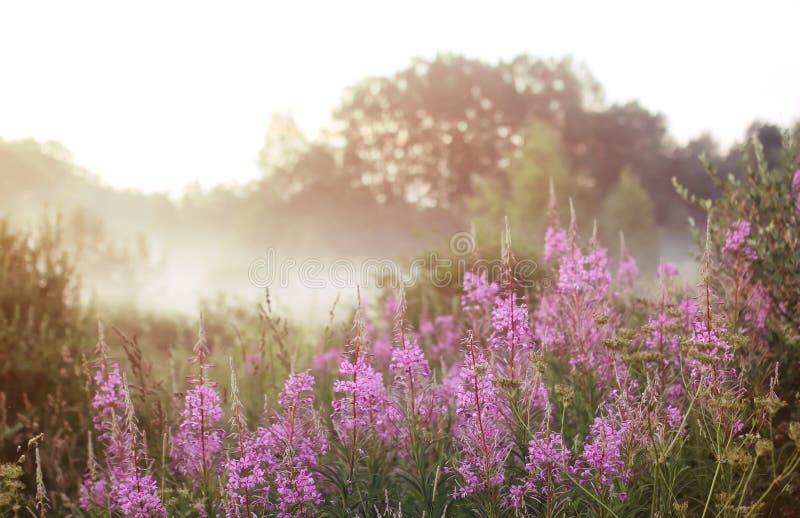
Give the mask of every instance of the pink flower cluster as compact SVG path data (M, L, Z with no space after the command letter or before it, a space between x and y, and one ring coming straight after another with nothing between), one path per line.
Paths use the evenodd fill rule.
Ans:
M194 353L199 374L185 394L183 410L170 446L172 477L186 493L205 496L206 488L219 480L220 500L214 508L230 517L263 514L281 517L315 515L341 491L347 503L362 497L364 473L375 469L373 461L393 462L388 471L404 480L433 473L451 497L476 502L494 501L502 511L524 515L539 505L547 506L575 490L592 493L615 506L626 499L645 454L668 448L691 429L690 413L694 408L739 434L746 424L736 415L722 416L723 392L743 394L737 384L735 332L765 331L769 312L768 294L750 277L756 256L749 244L751 225L742 219L728 228L722 252L726 268L735 272L733 312L719 314L707 271L699 300L676 282L677 268L667 263L658 267L660 289L652 300L634 304L633 287L639 276L638 265L622 244L616 279L612 278L607 250L593 238L581 242L574 217L568 232L552 225L545 236L545 259L552 268L553 283L541 290L537 308L514 283L510 246L503 250L503 271L498 283L490 282L486 271L465 273L460 313L430 317L423 306L418 333L407 320L404 295L386 297L384 321L366 322L361 307L356 312L353 337L344 354L333 348L312 357L313 371L322 373L338 357L338 376L334 382L328 434L315 408L315 379L308 371L288 374L274 409L266 408L255 430L248 428L231 360L231 433L225 437L220 397L208 376L208 350L203 329ZM142 433L139 429L125 379L102 345L94 378L94 425L102 457L90 460L80 495L82 508L91 511L107 508L118 514L141 517L165 514ZM438 454L435 467L444 466L444 480L424 462ZM569 382L553 383L553 371ZM587 414L575 402L594 405ZM455 350L463 335L463 349Z
M548 262L558 260L566 254L568 250L569 244L567 237L566 231L557 227L548 227L545 234L544 249L543 257L545 262Z
M178 431L173 435L172 450L172 457L176 470L183 475L194 481L202 480L206 475L206 471L215 467L222 452L222 447L224 431L216 426L222 418L222 410L219 403L219 398L212 386L197 384L186 393L184 409Z
M367 352L358 344L347 358L342 360L339 365L340 378L334 382L334 393L342 396L332 402L333 411L331 416L335 430L343 443L356 447L359 441L374 437L384 440L389 440L394 436L395 428L398 417L396 409L389 401L383 379L382 374L374 369L367 360Z
M736 371L731 365L734 358L732 348L723 338L726 329L719 327L713 327L701 319L694 323L690 343L695 346L694 354L689 354L686 360L694 386L699 385L717 394L723 391L726 383L736 378Z
M179 427L173 437L171 455L174 469L189 479L196 488L203 484L218 468L223 448L224 431L217 425L223 417L218 395L214 389L214 384L207 380L208 366L205 362L208 352L204 328L201 319L200 337L194 349L194 360L199 370L199 375L194 384L185 395L184 406Z
M551 499L556 495L565 491L569 484L564 474L569 471L571 464L571 454L568 448L564 445L560 433L555 432L535 431L529 443L525 478L518 483L511 486L507 500L507 505L512 508L518 509L522 507L525 497L531 496L546 499Z
M463 279L463 292L461 298L461 306L464 311L469 312L482 311L488 306L490 307L499 290L499 288L496 283L492 283L487 280L487 271L479 272L465 272Z
M269 425L258 428L255 433L246 432L239 440L239 457L227 461L227 516L241 516L246 509L258 507L274 510L279 517L314 515L313 506L321 503L322 495L317 486L317 476L314 470L318 465L319 459L327 450L327 439L313 409L314 398L313 391L314 379L308 372L289 375L279 396L280 413L268 417Z
M558 278L556 285L543 292L540 303L533 316L534 336L545 350L569 355L571 364L590 368L602 374L601 382L611 377L619 367L601 344L603 339L610 337L614 322L611 307L611 275L609 271L607 251L593 237L590 241L588 250L585 254L578 245L577 228L573 216L568 245L558 249L563 252L561 256L553 258ZM605 317L605 322L599 323L596 318L599 314Z
M459 480L456 490L456 496L463 498L473 494L491 490L502 484L505 478L504 462L512 444L506 429L502 425L502 414L501 407L503 401L494 383L490 367L483 353L469 338L467 342L463 363L460 372L461 385L458 387L456 413L458 421L456 428L456 441L462 454L454 467Z
M726 241L722 249L722 254L728 254L735 257L741 257L750 262L758 258L754 250L746 244L746 239L750 233L750 223L744 220L740 220L729 227L726 232Z
M608 489L614 489L616 481L627 482L631 476L631 472L627 465L627 448L633 433L632 421L606 417L596 417L592 425L579 458L572 469L575 473Z
M621 255L619 261L617 277L619 284L626 289L632 288L635 284L639 277L639 270L635 259L623 246Z
M116 511L127 517L144 518L165 515L165 510L158 495L158 489L150 471L151 464L144 446L125 378L120 375L119 365L108 357L101 325L99 333L97 370L94 375L95 389L92 404L95 414L93 419L95 428L99 433L98 442L104 454L105 462L99 465L94 458L90 458L88 472L80 487L80 505L84 510L105 509Z

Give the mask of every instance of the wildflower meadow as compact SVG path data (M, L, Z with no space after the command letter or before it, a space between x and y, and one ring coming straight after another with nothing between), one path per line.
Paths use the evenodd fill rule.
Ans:
M135 337L121 326L107 327L78 310L59 307L50 314L68 317L33 327L4 325L21 340L37 332L63 347L41 360L53 364L51 378L38 380L22 375L18 386L28 394L41 382L49 387L39 414L29 400L30 418L16 430L42 430L23 439L0 467L0 505L8 515L124 517L187 516L343 516L430 517L455 516L796 516L800 487L800 408L797 401L800 319L800 171L790 146L783 166L769 169L754 145L745 177L733 178L710 171L721 195L713 201L697 199L677 185L678 191L708 214L708 225L697 233L696 272L661 261L654 275L644 277L625 241L604 244L592 228L578 228L579 207L551 192L544 236L518 235L506 226L498 262L483 262L477 249L462 276L443 292L419 286L388 286L375 298L360 294L345 326L330 323L311 332L274 313L268 293L255 315L203 313L190 348L187 335L155 320ZM515 242L543 241L539 275L531 284L516 276ZM167 352L151 348L145 342L161 326L186 345ZM608 246L621 247L613 261Z

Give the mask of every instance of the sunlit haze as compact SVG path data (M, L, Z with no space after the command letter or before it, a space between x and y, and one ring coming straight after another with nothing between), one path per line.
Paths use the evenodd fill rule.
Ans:
M800 116L800 70L796 57L797 21L800 17L800 5L795 2L685 2L653 3L501 2L470 8L463 2L408 2L387 4L349 2L182 3L20 2L0 8L0 138L57 139L72 151L76 161L112 185L180 193L188 183L242 182L259 174L255 162L271 111L290 111L310 138L325 126L345 87L367 76L389 74L409 65L412 59L450 52L496 62L524 53L542 57L569 55L586 64L605 88L607 101L639 100L645 108L665 114L672 135L681 143L708 130L724 145L740 137L748 124L757 119L786 125Z

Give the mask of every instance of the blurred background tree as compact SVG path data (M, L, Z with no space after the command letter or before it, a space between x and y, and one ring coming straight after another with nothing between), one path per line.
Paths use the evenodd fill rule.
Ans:
M614 187L605 199L599 217L599 227L601 235L601 241L611 248L611 254L618 257L617 249L610 246L618 239L618 234L622 231L628 250L635 253L641 271L653 272L659 258L661 246L660 231L655 221L653 202L637 176L627 166L620 175Z
M444 55L430 61L418 59L408 68L390 77L366 79L347 90L341 106L334 112L335 137L343 142L342 166L347 174L370 188L378 201L385 203L401 201L461 210L467 196L473 194L478 178L500 178L508 163L508 157L523 144L522 133L533 118L537 118L562 128L585 108L600 105L600 87L586 69L577 66L569 59L545 61L521 56L509 62L493 65L459 56Z
M446 247L451 234L476 226L482 246L495 248L504 216L509 215L517 244L541 242L549 180L552 176L558 201L565 209L570 196L575 200L583 235L589 234L595 218L604 237L615 236L623 229L640 261L653 263L653 257L680 258L691 245L686 219L691 216L702 226L705 213L682 203L670 184L673 176L697 196L716 197L719 189L706 176L701 159L740 178L745 172L740 147L723 152L709 134L679 146L669 135L663 118L634 102L607 104L600 84L587 69L569 58L543 59L525 55L495 64L448 53L429 59L418 59L391 76L366 78L347 88L326 129L315 139L307 139L290 113L273 114L266 122L267 130L257 160L264 175L242 185L190 186L182 198L109 188L75 162L67 149L57 143L0 141L0 171L6 187L0 193L0 204L13 225L31 226L45 212L67 215L66 244L85 251L77 266L86 287L101 291L136 278L136 290L151 285L147 277L176 280L175 272L186 270L187 259L201 254L207 262L195 276L203 284L226 285L231 275L241 277L249 261L267 245L295 255L406 258L424 249ZM771 166L779 160L781 127L755 122L743 138L757 137ZM636 246L637 235L648 235L653 224L665 246ZM120 264L147 263L147 267L132 267L114 284L105 275ZM539 244L517 252L535 257ZM139 261L140 250L147 250L146 261ZM637 203L620 205L620 198Z
M566 207L568 198L573 197L577 201L589 203L585 207L581 205L582 219L593 214L590 182L572 172L567 162L566 153L559 134L552 125L541 121L534 121L526 130L523 147L514 154L507 169L501 177L485 180L479 184L476 195L468 200L468 213L477 233L478 242L494 251L500 249L500 237L504 224L504 218L508 217L512 232L520 238L514 241L517 253L528 256L537 256L541 240L533 237L543 236L547 222L545 217L550 197L549 187L551 180L557 197Z

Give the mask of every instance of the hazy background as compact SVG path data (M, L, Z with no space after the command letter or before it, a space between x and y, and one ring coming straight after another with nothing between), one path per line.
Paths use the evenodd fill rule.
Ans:
M283 257L360 260L371 257L406 260L431 248L446 252L452 233L473 229L483 250L494 250L504 216L509 216L519 254L536 257L542 240L548 180L553 178L563 215L572 196L586 235L597 219L599 232L614 253L620 229L646 272L660 259L684 259L690 246L687 218L700 216L673 194L672 176L701 197L715 194L698 157L703 154L726 174L742 172L736 145L755 135L775 161L782 131L800 118L800 67L795 55L800 7L796 2L671 2L655 6L640 2L503 2L483 3L410 1L400 4L352 3L181 3L26 2L0 5L0 217L35 231L40 221L58 219L64 244L76 259L86 296L151 309L194 310L198 300L222 292L251 301L260 295L247 277L252 262L274 247ZM312 290L292 286L275 298L307 314L324 314L338 289Z

